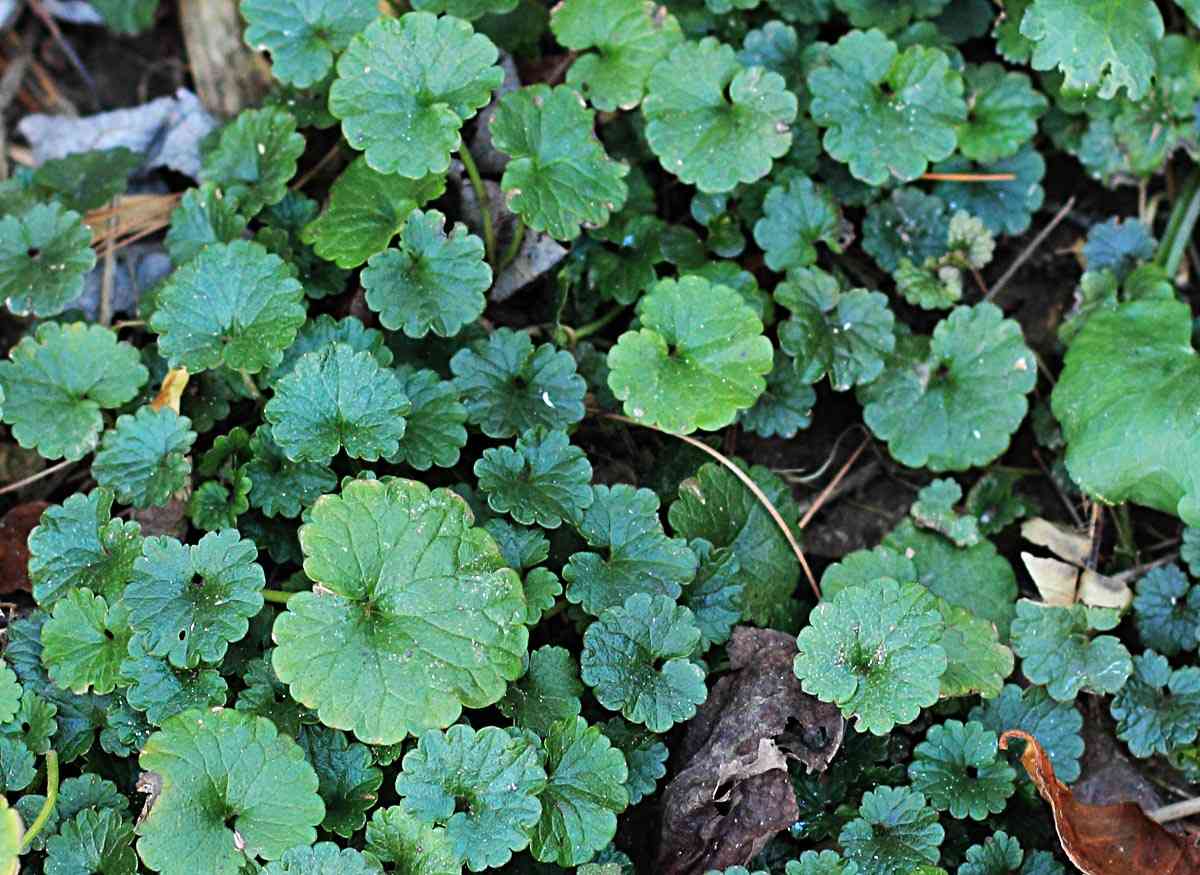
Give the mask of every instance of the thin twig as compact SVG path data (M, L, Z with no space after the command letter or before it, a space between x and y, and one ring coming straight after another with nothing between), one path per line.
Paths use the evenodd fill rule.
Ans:
M297 191L303 189L311 179L325 167L331 161L341 154L341 142L339 141L310 168L288 187L291 191Z
M44 8L39 0L28 0L29 7L50 32L55 42L66 57L71 66L75 69L83 82L93 102L95 109L99 109L101 105L99 94L95 81L72 46L63 36L61 31L52 15Z
M1153 560L1142 563L1124 571L1110 576L1112 580L1123 583L1137 578L1155 568L1175 562L1180 556L1179 552L1175 551Z
M863 440L817 497L812 505L800 520L798 524L799 529L804 530L811 520L829 498L871 441L869 436Z
M8 65L3 75L0 79L0 115L4 112L13 100L20 88L32 59L32 49L26 45L22 50ZM0 125L0 180L7 179L9 174L7 155L7 134L5 126Z
M1084 523L1078 512L1053 476L1051 472L1042 459L1038 451L1034 450L1033 455L1036 462L1057 493L1060 499L1075 523L1077 529L1083 529Z
M974 173L950 173L928 172L919 177L923 180L970 183L993 182L1004 182L1016 180L1015 174L1009 173L978 174Z
M0 488L0 495L2 495L17 491L35 482L59 471L75 463L75 460L65 460L57 464L44 469L34 474Z
M737 477L751 492L768 513L784 536L800 564L812 591L819 601L821 597L820 589L803 552L795 538L788 524L759 486L743 471L727 457L706 444L689 436L669 431L618 414L599 411L593 411L597 415L627 424L647 428L677 438L711 456Z
M985 296L984 300L991 301L1007 284L1022 266L1044 242L1054 230L1066 217L1074 206L1075 198L1072 196L1046 225L1014 260Z
M1192 798L1163 806L1147 813L1148 818L1159 823L1164 823L1200 814L1200 798Z
M1104 529L1104 517L1103 506L1098 502L1093 502L1089 528L1090 547L1088 559L1085 567L1090 570L1095 570L1098 564Z
M109 325L112 320L112 295L114 276L115 258L113 245L104 246L103 255L103 265L98 313L98 320L101 325ZM111 217L108 221L109 227L113 227L116 219Z

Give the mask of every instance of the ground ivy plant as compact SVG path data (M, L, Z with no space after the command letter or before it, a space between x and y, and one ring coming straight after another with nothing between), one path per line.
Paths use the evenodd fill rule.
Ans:
M1013 728L1037 737L1063 783L1081 778L1085 714L1165 788L1200 784L1200 360L1188 284L1200 269L1190 244L1200 201L1200 7L1175 0L762 0L418 0L240 0L247 49L262 53L275 81L263 104L226 119L198 145L194 183L146 170L148 157L125 147L67 154L0 180L0 422L0 554L7 621L0 670L0 872L280 875L654 873L709 875L1048 875L1068 871L1045 808L999 738ZM798 766L812 726L761 747L752 774L784 773L790 823L723 847L736 827L711 814L690 869L659 853L658 821L742 674L741 636L757 626L782 636L789 691L846 728L823 774ZM163 220L142 235L171 269L114 315L111 219L130 192L163 200ZM95 11L119 34L173 26L152 1L101 1ZM1023 544L1021 522L1057 536ZM1071 580L1052 593L1038 568ZM1053 269L1049 286L1017 287Z

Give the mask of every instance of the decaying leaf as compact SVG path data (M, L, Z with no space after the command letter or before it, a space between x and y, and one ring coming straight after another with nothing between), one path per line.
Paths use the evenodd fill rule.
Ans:
M1021 557L1045 604L1057 606L1067 606L1077 602L1091 606L1124 609L1132 603L1133 593L1123 578L1103 575L1086 566L1091 555L1091 539L1087 536L1041 518L1034 518L1023 523L1021 530L1025 539L1054 553L1058 558L1045 558L1022 552Z
M180 413L180 402L182 394L188 383L189 373L185 367L169 370L164 378L159 391L149 406L156 411L165 406L170 407L176 414Z
M695 718L688 723L680 754L681 769L665 790L658 872L662 875L699 875L709 870L745 864L777 833L794 823L799 813L785 761L790 757L803 762L809 771L823 771L840 747L845 727L837 708L804 693L791 668L796 652L795 638L780 631L736 626L728 647L732 671L718 680Z
M1021 525L1021 534L1025 539L1039 546L1045 547L1065 561L1081 566L1087 562L1091 548L1090 538L1066 527L1058 525L1039 517L1028 520Z
M1051 808L1057 832L1065 853L1084 875L1191 875L1200 870L1200 848L1188 837L1170 832L1149 818L1137 804L1131 802L1103 805L1089 805L1075 800L1072 791L1056 778L1049 758L1034 737L1020 730L1008 730L1000 737L999 746L1005 750L1011 738L1021 740L1026 746L1021 758L1022 764Z
M26 542L30 531L38 525L42 512L50 505L44 501L32 501L12 507L0 520L0 595L20 591L29 592L31 587L27 569L29 552Z

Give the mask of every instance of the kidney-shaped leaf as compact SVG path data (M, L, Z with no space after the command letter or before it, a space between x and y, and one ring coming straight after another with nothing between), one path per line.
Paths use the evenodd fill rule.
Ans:
M491 535L476 527L465 503L454 493L402 479L351 481L339 494L322 496L311 509L311 522L299 529L306 574L320 585L315 591L294 595L275 623L273 665L298 702L317 709L323 724L349 730L368 743L389 744L426 729L446 727L457 719L463 706L480 708L500 700L507 683L520 675L528 637L520 578L505 563Z

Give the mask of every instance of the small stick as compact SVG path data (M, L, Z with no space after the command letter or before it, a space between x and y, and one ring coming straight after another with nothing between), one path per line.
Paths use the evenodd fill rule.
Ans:
M0 488L0 495L6 494L16 491L41 479L57 472L75 463L75 460L65 460L57 464L44 469L41 471Z
M1191 798L1163 806L1147 813L1148 818L1159 823L1164 823L1200 814L1200 798Z
M851 467L870 443L870 436L863 440L821 492L798 523L798 528L804 530L813 517L833 493L839 484L849 471Z
M768 513L781 531L799 562L804 572L811 589L818 600L821 598L820 589L803 552L783 517L758 485L743 471L727 457L704 443L689 436L672 432L614 413L595 411L599 416L628 424L647 428L679 439L698 449L712 457L734 474L751 492Z
M1007 284L1021 267L1044 242L1058 225L1064 220L1074 206L1075 198L1072 196L1046 225L1014 260L991 289L985 296L984 300L991 301Z
M947 173L929 172L921 175L921 180L934 181L941 181L971 183L990 182L1003 182L1016 180L1015 174L1009 173L978 174L974 173Z
M1082 519L1045 464L1037 450L1033 450L1033 455L1036 461L1043 473L1051 483L1063 504L1071 516L1077 528L1082 529L1084 524Z
M71 66L76 70L87 90L95 108L99 109L101 105L99 94L94 80L69 42L64 38L60 29L54 19L41 4L40 0L28 0L29 7L50 32L55 42L63 52Z

